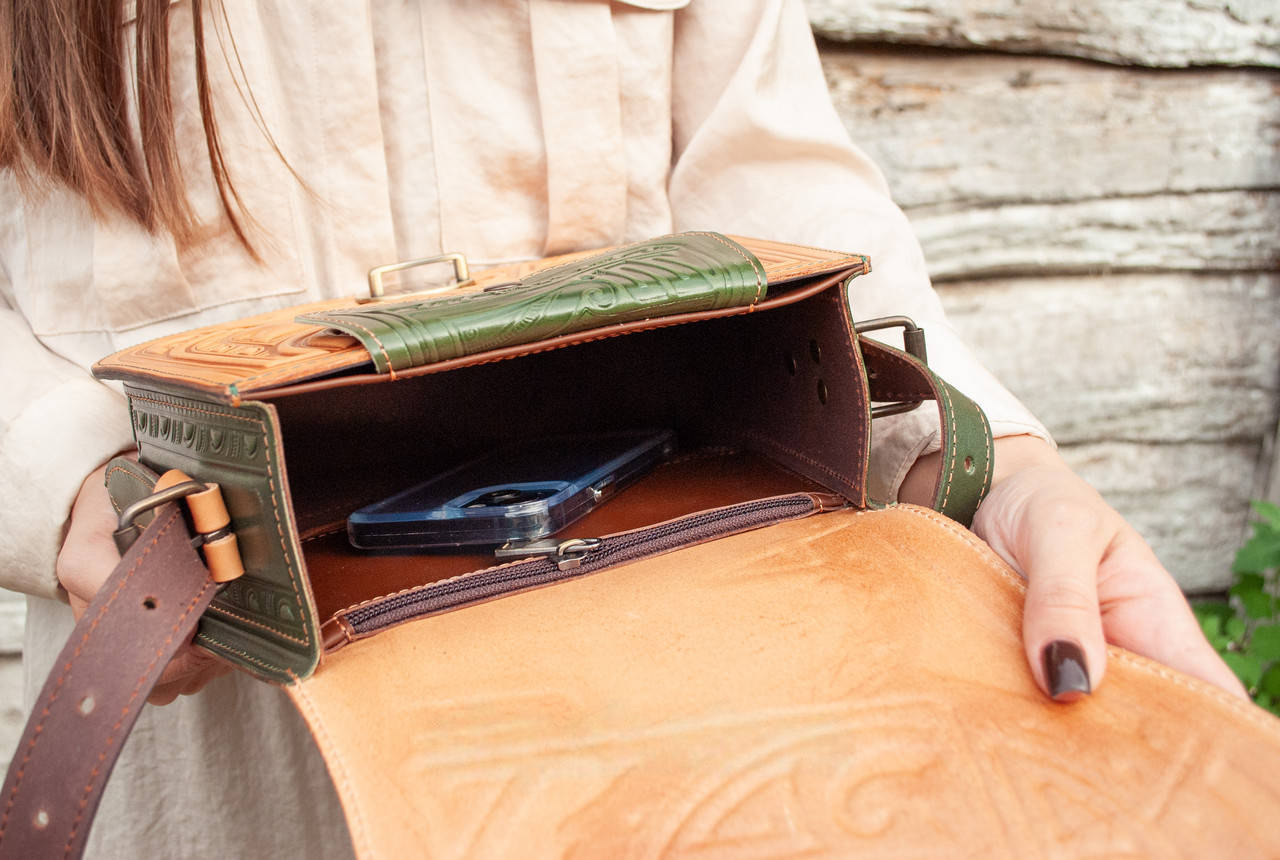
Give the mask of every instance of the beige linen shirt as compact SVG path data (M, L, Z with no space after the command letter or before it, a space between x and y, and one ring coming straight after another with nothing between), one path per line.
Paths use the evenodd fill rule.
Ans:
M306 301L358 293L371 265L459 249L478 265L505 263L698 228L806 243L871 255L874 273L855 281L850 300L858 318L907 313L926 327L933 366L986 409L998 436L1045 431L974 359L945 322L919 247L877 168L851 143L833 109L800 0L338 0L260 3L224 0L225 15L207 11L216 114L233 179L253 219L260 265L240 249L220 212L204 152L194 90L189 5L172 7L172 66L179 138L193 202L209 226L204 240L187 249L118 218L94 220L84 203L58 188L24 200L11 176L0 175L0 459L0 585L47 597L57 596L54 562L71 502L85 474L133 441L122 395L87 374L92 361L115 349L168 333ZM147 709L107 794L92 845L107 856L293 855L342 829L330 797L299 800L291 779L320 768L275 692L243 679L227 680L165 709ZM872 489L891 498L915 458L938 443L937 414L923 408L876 426ZM32 600L28 652L33 675L42 672L68 630L68 612L50 601ZM213 801L240 824L216 829L200 807ZM157 801L132 791L163 793L167 811L134 828ZM231 774L242 780L242 796L224 784Z

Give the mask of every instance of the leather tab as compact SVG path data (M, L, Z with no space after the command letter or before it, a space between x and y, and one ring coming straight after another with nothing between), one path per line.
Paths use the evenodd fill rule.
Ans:
M939 377L913 356L863 336L859 342L867 365L871 400L880 402L926 400L935 400L940 413L942 463L934 491L933 508L967 527L971 524L978 506L990 488L994 457L993 439L986 416L978 405Z
M0 799L0 860L43 857L80 857L99 798L126 737L170 658L191 639L200 616L216 593L216 586L193 549L181 511L173 503L159 507L153 520L100 589L75 628L38 697L11 764Z
M467 355L637 320L754 305L766 294L765 266L742 245L716 233L685 233L644 242L543 270L524 278L515 286L489 292L474 292L307 314L296 320L330 326L358 338L367 349L378 372L393 375L399 371Z

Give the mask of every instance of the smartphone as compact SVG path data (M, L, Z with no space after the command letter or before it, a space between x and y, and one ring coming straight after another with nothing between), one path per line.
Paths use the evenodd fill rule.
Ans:
M351 514L346 523L350 543L360 549L410 549L445 550L456 547L491 546L549 537L579 519L622 487L665 459L675 448L675 435L669 430L642 430L539 438L512 444L467 462Z

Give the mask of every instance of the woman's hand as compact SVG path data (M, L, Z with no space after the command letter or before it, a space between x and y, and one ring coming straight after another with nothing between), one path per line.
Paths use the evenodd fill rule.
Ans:
M1139 534L1088 484L1072 472L1049 445L1032 436L998 438L992 490L978 510L972 529L1029 581L1023 621L1024 649L1037 684L1052 698L1065 702L1087 694L1101 682L1105 668L1107 641L1247 698L1241 683L1208 644L1182 592ZM915 463L900 491L901 500L928 505L938 461L932 454Z
M116 527L116 518L104 484L105 466L92 472L82 484L73 506L70 524L56 562L57 577L68 595L77 622L100 587L110 575L120 558L111 535ZM229 667L204 650L188 643L173 657L147 701L159 705L168 704L178 696L197 692L209 681L230 671Z

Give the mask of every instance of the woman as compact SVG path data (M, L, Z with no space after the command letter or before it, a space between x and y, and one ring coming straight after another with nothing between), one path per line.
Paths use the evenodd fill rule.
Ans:
M0 496L9 502L0 539L0 584L30 592L27 651L31 697L70 628L73 610L82 608L115 563L99 464L133 444L121 395L87 376L92 361L114 349L162 334L356 290L370 265L460 249L482 266L702 228L865 252L876 264L849 297L859 318L907 313L927 328L934 367L987 410L998 438L996 482L973 527L1030 580L1023 637L1030 669L1045 694L1064 701L1086 694L1102 680L1108 640L1244 695L1238 683L1205 642L1178 589L1137 534L1058 458L1043 427L977 364L947 325L928 280L920 250L878 171L849 142L830 104L800 0L652 0L644 2L334 0L321 4L205 4L138 0L132 17L112 9L78 16L35 0L0 11L6 66L0 108L0 188L6 216L0 230L0 366L6 392L0 460ZM144 713L104 799L91 844L102 856L346 855L341 817L307 736L277 691L238 675L213 680L206 692ZM922 409L878 425L872 483L879 496L926 503L938 444L937 418ZM171 666L157 699L195 692L220 672L214 661L190 649Z

